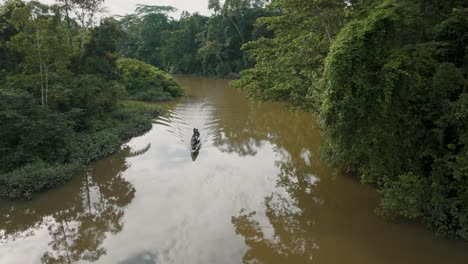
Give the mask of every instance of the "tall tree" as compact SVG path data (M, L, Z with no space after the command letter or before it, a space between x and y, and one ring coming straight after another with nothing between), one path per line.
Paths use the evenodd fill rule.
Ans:
M88 35L88 31L95 23L96 16L99 12L103 11L103 6L104 0L68 0L69 2L67 8L70 8L74 13L81 27L79 37L80 35L80 61L82 61L85 51L86 38Z
M17 27L13 24L12 20L12 16L13 12L16 8L24 6L24 3L18 0L7 0L4 4L0 4L0 81L9 73L16 71L16 67L19 63L21 58L20 54L14 50L10 49L6 44L14 35L18 33Z
M209 10L213 10L216 16L218 13L221 9L221 5L219 0L209 0L208 3L208 8Z
M65 14L66 21L69 34L69 44L71 50L73 46L73 39L71 25L70 13L71 11L71 0L57 0Z
M49 15L50 7L41 4L37 2L30 2L23 7L14 9L12 16L12 20L19 31L8 43L8 47L24 54L26 66L34 72L38 70L42 106L48 106L49 81L50 72L66 66L69 57L64 40L66 41L66 34L57 22L62 18ZM56 11L55 16L61 16Z
M252 97L263 100L286 100L294 105L319 113L320 103L320 91L319 82L322 75L324 61L334 37L347 20L346 12L348 8L346 1L324 0L276 0L268 7L275 16L257 19L257 27L264 27L274 32L274 38L263 38L246 44L243 49L256 63L254 67L241 73L241 79L233 84L243 89Z

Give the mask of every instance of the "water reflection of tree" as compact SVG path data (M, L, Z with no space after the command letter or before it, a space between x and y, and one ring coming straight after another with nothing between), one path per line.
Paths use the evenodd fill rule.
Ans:
M42 263L72 263L80 261L95 262L107 251L102 245L107 235L119 233L123 227L123 218L126 206L131 203L135 195L135 188L121 175L128 167L126 158L136 154L126 147L125 149L109 158L98 162L89 168L83 177L59 189L51 191L32 201L0 207L0 218L8 218L1 227L6 237L12 240L20 239L29 235L43 226L47 226L51 239L48 250L43 254Z
M243 156L257 154L256 149L261 146L262 141L268 141L280 147L293 143L287 141L306 141L319 144L319 134L317 129L315 128L316 124L315 118L310 114L298 111L287 111L283 105L279 103L261 103L249 101L237 91L230 89L226 89L223 97L218 98L220 107L216 108L217 112L216 115L220 116L218 134L214 140L214 145L224 152L234 152ZM307 138L306 136L310 136L312 131L312 137Z
M317 213L324 202L325 197L317 191L323 180L330 182L330 178L321 180L319 176L330 177L330 169L318 160L319 154L320 132L314 126L314 119L311 115L300 112L288 112L278 104L259 105L251 103L246 110L243 124L231 125L227 123L222 125L227 137L223 145L234 145L226 150L237 152L242 155L255 154L239 151L240 146L248 144L254 149L259 142L267 140L273 145L278 158L275 165L280 169L277 178L277 191L265 198L265 216L268 223L263 223L262 217L255 212L247 212L243 210L238 216L231 217L237 234L243 237L248 247L243 259L245 263L311 263L314 255L319 248L319 244L314 233L316 229ZM237 125L247 127L241 131L238 131Z
M218 135L214 137L214 145L222 151L230 153L234 152L242 156L253 156L257 154L256 148L260 147L262 141L268 139L268 134L264 132L268 129L268 126L262 126L263 120L259 120L262 124L256 123L256 119L261 114L263 118L267 119L271 118L271 114L267 112L257 113L251 118L250 114L259 109L255 109L255 104L243 104L248 107L234 111L231 110L235 107L230 108L229 106L218 109L220 111L219 115L223 116L219 122L220 129L217 130ZM226 101L227 104L235 103L237 101Z
M249 247L243 258L244 263L311 263L314 255L319 246L314 234L316 220L314 214L324 201L312 190L316 187L316 179L301 168L308 167L299 156L294 158L287 158L277 164L281 172L277 181L278 191L265 198L265 215L268 220L267 226L261 224L261 219L256 219L256 213L242 211L238 216L232 217L232 222L235 228L236 233L244 237L245 242Z

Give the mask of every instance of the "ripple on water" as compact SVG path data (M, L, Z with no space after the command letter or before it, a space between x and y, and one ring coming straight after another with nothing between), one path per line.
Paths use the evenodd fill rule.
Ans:
M193 134L193 128L197 128L199 131L202 144L202 148L212 147L214 139L217 135L220 126L219 122L222 117L215 115L215 107L214 103L207 100L198 100L194 101L190 101L186 102L166 111L166 113L157 119L156 123L167 127L167 131L178 137L180 142L189 150L191 149L190 140Z

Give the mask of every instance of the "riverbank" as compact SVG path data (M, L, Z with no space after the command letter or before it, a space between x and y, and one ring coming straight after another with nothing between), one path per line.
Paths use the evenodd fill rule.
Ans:
M162 112L157 106L135 101L125 101L111 114L112 118L110 124L98 130L82 132L73 134L66 143L62 150L63 155L67 157L65 162L50 163L39 160L12 171L0 174L0 198L15 199L30 199L35 193L49 189L67 182L85 166L92 162L110 155L120 149L121 145L131 138L143 134L152 128L152 120Z

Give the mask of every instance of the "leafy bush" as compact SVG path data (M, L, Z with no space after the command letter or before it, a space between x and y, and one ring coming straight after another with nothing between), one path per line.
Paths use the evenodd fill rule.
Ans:
M19 198L30 198L33 193L54 187L70 180L73 175L82 167L78 163L60 164L50 164L43 162L35 162L8 173L0 174L0 197L3 197L12 199Z
M68 147L68 151L70 156L69 159L72 162L77 162L81 164L86 164L90 162L109 155L116 151L120 146L122 142L117 135L113 134L109 129L104 130L92 133L80 133L75 139L71 141Z
M183 91L182 89L169 74L166 73L153 66L137 60L124 58L125 59L119 59L117 64L120 73L122 77L122 81L130 98L135 100L152 101L165 101L182 95Z
M120 121L120 125L113 128L115 134L119 136L121 140L126 140L137 135L139 135L152 128L152 120L161 113L161 109L157 106L145 103L137 102L126 102L123 107L114 113L114 118Z
M0 173L23 166L28 163L39 160L50 161L56 161L65 155L63 147L67 144L67 140L73 132L69 126L65 115L52 111L37 104L30 94L23 91L0 89L0 122L1 126L0 133Z
M83 75L58 77L54 80L56 84L51 91L51 102L50 107L67 115L73 123L73 126L76 131L93 130L98 130L110 125L109 121L110 114L117 109L118 101L124 92L122 85L115 81L110 81L98 75L88 74ZM61 84L60 87L57 83Z

